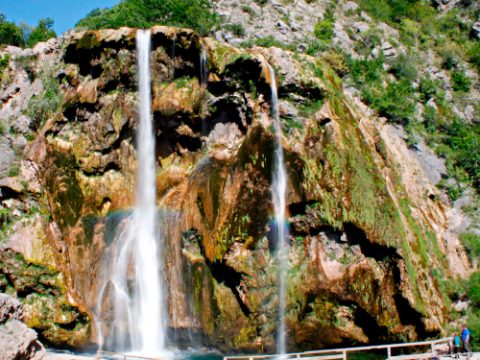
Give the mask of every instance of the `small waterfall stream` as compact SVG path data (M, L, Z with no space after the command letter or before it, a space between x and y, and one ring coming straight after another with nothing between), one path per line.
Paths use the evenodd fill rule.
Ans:
M131 351L151 355L163 352L165 344L166 322L165 303L162 274L163 273L162 256L156 230L155 140L153 133L151 106L150 43L150 30L138 30L137 37L139 104L139 125L137 133L137 190L136 205L132 215L123 225L123 230L118 232L116 238L107 253L103 290L99 294L99 305L105 301L112 307L112 311L100 311L101 323L109 322L110 333L105 336L106 347L116 351ZM104 336L99 330L102 343Z
M288 240L288 230L286 224L286 202L287 178L282 145L282 130L280 124L278 108L278 97L276 81L274 69L267 63L271 79L270 85L271 87L271 112L274 123L274 127L276 135L276 143L274 163L272 178L272 199L275 213L276 237L278 243L277 252L279 267L278 275L279 277L279 309L277 339L277 354L286 354L286 328L285 321L287 276L289 247Z
M200 83L202 87L206 87L208 79L207 59L206 49L204 45L202 43L200 58Z

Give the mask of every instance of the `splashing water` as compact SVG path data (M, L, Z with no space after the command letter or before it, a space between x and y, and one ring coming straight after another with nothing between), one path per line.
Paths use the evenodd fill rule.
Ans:
M271 66L267 63L271 79L271 110L276 136L276 143L274 164L272 178L272 198L275 212L276 234L276 238L278 242L279 278L279 312L277 338L277 353L281 355L286 354L286 328L285 321L286 299L286 289L289 247L288 241L288 230L286 224L286 201L287 179L282 143L282 130L280 124L278 109L278 98L275 73Z
M164 296L162 273L163 265L159 259L163 258L159 247L155 229L156 219L155 151L155 142L152 125L151 102L150 49L150 30L138 30L137 35L138 77L139 83L139 126L137 134L137 191L136 206L128 222L124 223L115 240L106 254L106 268L103 288L99 293L101 305L105 300L113 309L108 316L100 307L97 312L100 316L102 324L110 330L105 337L100 330L99 339L103 346L103 340L108 348L117 351L131 351L150 355L159 354L164 351L166 322L164 310L166 308ZM110 321L108 326L104 323Z

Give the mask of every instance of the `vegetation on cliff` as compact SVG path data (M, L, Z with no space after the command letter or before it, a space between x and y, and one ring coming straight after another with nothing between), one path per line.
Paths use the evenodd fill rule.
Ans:
M448 205L436 189L411 183L420 172L405 154L417 149L425 139L446 162L448 174L439 184L455 201L470 184L480 190L480 132L478 117L480 109L473 104L472 117L463 112L478 93L478 80L471 71L478 63L478 43L466 25L477 10L464 1L461 8L441 13L424 0L359 0L350 12L340 13L342 1L330 1L313 27L308 46L282 42L273 35L241 40L242 50L200 36L190 30L152 29L153 114L156 126L158 199L168 231L169 263L188 270L169 269L171 278L184 277L184 285L192 296L177 315L191 327L202 328L209 340L227 348L253 349L259 337L272 350L275 337L276 285L275 243L271 238L270 179L274 141L269 122L270 76L265 65L267 60L275 69L278 80L280 110L289 179L289 204L292 250L286 315L293 345L303 349L342 344L407 340L438 335L449 318L449 301L467 295L474 306L478 305L479 273L474 273L469 281L454 287L445 279L457 276L447 259L449 250L461 259L462 246L450 247ZM51 247L56 246L67 274L67 282L85 302L96 303L90 281L100 269L100 256L114 240L116 228L123 226L121 212L132 205L135 161L135 81L134 28L115 31L90 31L67 35L58 47L57 67L43 66L36 56L0 56L0 70L6 75L2 84L9 85L15 69L29 85L40 84L21 112L29 119L27 131L35 148L35 155L20 151L22 168L15 163L7 174L11 179L24 176L26 161L34 163L43 195L26 194L31 190L1 184L0 224L4 234L11 235L13 220L29 211L10 211L31 196L42 202ZM125 0L110 9L94 10L77 24L79 29L118 28L122 26L149 27L158 23L195 28L202 35L221 28L241 38L249 34L242 24L222 24L210 1ZM69 330L81 329L86 344L88 315L62 302L68 321L63 323L39 317L32 320L32 325L62 341L71 341ZM38 286L28 290L40 293L61 272L33 264L12 253L6 253L5 264L23 270L25 281L38 280ZM375 28L351 34L352 54L337 46L337 22L371 16L372 23L385 22L389 38ZM460 237L474 265L480 257L480 241L474 224ZM444 76L439 78L422 69L425 52L432 50ZM49 288L47 301L30 295L32 309L41 307L56 293L65 302L66 285L59 282L61 289ZM386 132L391 124L404 126L410 150ZM25 293L15 287L0 266L0 289L22 297ZM387 120L387 125L343 92L345 87ZM206 52L209 75L205 84L199 82L201 48ZM3 138L12 138L20 133L10 119L0 131ZM32 42L49 36L50 22L45 21L38 32L30 35ZM470 327L478 338L480 314L469 309ZM187 296L180 284L171 293ZM287 48L252 49L254 45ZM395 54L383 43L394 42ZM17 42L14 30L6 41ZM267 6L270 1L257 1L255 6ZM244 5L243 13L257 11ZM319 340L318 329L328 335ZM285 15L281 22L294 22Z
M77 23L77 28L93 29L112 28L118 28L124 26L143 28L147 28L158 24L189 28L191 28L203 35L208 34L213 27L219 23L218 15L213 11L211 1L209 0L123 0L118 4L111 8L103 9L95 9Z
M13 22L7 21L5 15L0 14L0 45L10 45L22 47L33 47L38 43L56 37L56 33L52 30L53 24L53 20L49 18L41 19L35 27L24 23L17 25Z

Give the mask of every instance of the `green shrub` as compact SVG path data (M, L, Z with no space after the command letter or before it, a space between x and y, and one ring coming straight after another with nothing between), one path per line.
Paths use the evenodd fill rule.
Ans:
M315 35L318 39L327 43L331 43L333 37L334 25L334 20L329 18L323 20L319 20L315 25L314 29L314 33Z
M405 79L409 81L413 81L416 77L418 72L416 66L415 62L412 56L408 55L401 54L391 62L391 72L399 79Z
M470 178L477 190L480 190L480 123L467 124L456 118L451 125L446 129L447 133L444 141L446 145L448 145L452 151L451 162L466 172Z
M459 51L456 46L452 46L452 44L448 44L450 45L438 49L439 54L442 59L442 68L447 70L451 70L459 64L459 60L460 56Z
M420 96L420 100L425 103L429 101L430 99L434 99L438 97L439 95L440 82L437 80L432 80L429 75L422 77L419 82L418 91Z
M432 133L437 130L438 126L437 117L438 115L436 109L432 107L427 105L424 109L423 116L423 122L426 130Z
M377 81L381 79L384 73L383 64L383 58L380 58L372 60L359 60L347 59L347 64L350 70L350 72L356 85L369 84L373 82Z
M56 37L56 33L52 30L54 22L49 18L40 19L37 26L32 26L25 24L18 26L15 23L6 21L5 15L0 14L0 45L10 45L22 47L26 46L31 47L35 46L38 42L45 41L53 37Z
M192 28L202 35L206 35L211 30L220 23L220 18L214 11L210 0L124 0L111 8L103 9L96 9L92 11L75 25L80 28L94 29L111 28L118 28L124 26L147 28L157 24Z
M470 90L471 85L471 81L470 79L464 72L460 71L456 71L452 72L451 77L452 87L454 91L465 92L471 91Z
M8 22L4 14L0 14L0 45L5 45L22 46L24 45L24 41L22 32L20 28L16 26L14 22Z
M245 34L245 30L242 24L236 23L232 23L224 26L225 29L233 33L234 35L239 36L244 36Z
M362 93L365 99L374 109L378 111L380 115L386 117L389 121L406 125L412 120L415 110L415 103L413 98L414 92L409 80L401 80L397 82L388 82L386 88L380 86L376 86L365 89Z
M265 48L272 47L276 47L287 50L295 50L295 45L286 44L280 41L271 35L262 38L252 39L247 40L242 42L240 45L245 48L249 48L254 46L267 47Z
M18 176L20 172L20 168L18 164L13 164L10 168L8 174L9 177L14 177Z
M52 38L56 37L56 33L52 30L54 22L51 18L46 18L44 19L40 19L38 24L36 27L32 28L27 40L26 45L29 47L34 47L37 43L48 40Z
M26 114L26 115L32 119L32 129L35 130L39 128L56 112L62 101L62 95L59 89L59 85L54 77L47 73L43 73L41 77L44 89L42 93L31 98Z
M460 235L460 239L463 244L472 258L479 258L480 256L480 236L476 234L472 233L463 233Z
M330 49L321 55L321 58L326 61L339 76L343 76L349 72L349 68L344 55L341 51L337 51L333 49Z
M468 58L471 63L477 67L478 71L480 71L480 42L477 41L468 51Z

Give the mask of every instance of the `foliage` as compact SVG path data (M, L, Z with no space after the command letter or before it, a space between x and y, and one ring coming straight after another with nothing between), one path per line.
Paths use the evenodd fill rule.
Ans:
M245 34L245 30L241 23L232 23L224 26L225 29L233 33L234 35L239 36L244 36Z
M10 45L22 47L26 46L29 47L33 47L39 42L45 41L53 37L56 37L56 33L52 30L54 22L49 18L40 19L37 26L32 26L25 24L18 26L15 23L7 21L5 15L0 14L0 45Z
M421 0L359 0L359 4L362 10L368 12L371 16L380 21L383 21L389 23L399 23L404 19L410 19L415 20L432 15L435 11L428 3Z
M43 92L31 98L26 115L32 119L32 128L35 130L41 127L58 109L62 101L62 96L59 90L59 84L49 71L41 74L42 83L44 88Z
M391 64L391 72L399 79L404 79L412 81L416 78L417 74L417 69L413 57L409 55L401 54L393 60Z
M157 24L192 28L204 36L220 23L219 17L213 10L212 5L210 0L124 0L111 8L93 10L76 24L77 27L90 29L117 28L124 26L147 28Z
M323 18L316 23L314 27L314 34L319 43L320 47L326 48L332 43L332 39L334 34L334 26L335 22L334 11L335 4L330 1L327 5L327 9Z
M419 96L420 100L424 103L428 102L431 99L435 99L440 96L440 91L438 90L440 86L440 81L438 80L432 80L429 76L425 76L420 79L418 87Z
M480 71L480 42L477 41L468 51L468 57L470 62L477 67L477 70Z
M8 54L4 54L6 55L0 56L0 84L2 83L4 76L4 72L8 67L10 59L10 55Z
M328 19L320 20L315 24L314 31L315 36L320 40L326 42L326 43L330 43L332 39L333 35L334 25L334 19L332 18L326 18Z
M23 36L20 28L15 25L15 23L7 21L4 14L0 14L0 45L4 45L23 46L24 44Z
M321 58L326 61L339 76L343 76L349 72L349 68L344 55L341 51L333 50L335 49L331 49L321 54Z
M446 145L448 145L452 151L451 158L451 162L465 171L469 176L477 190L480 190L480 124L476 123L471 125L465 123L456 118L447 130L447 136L444 141Z
M347 62L354 82L357 86L361 86L363 84L370 84L377 81L381 79L384 72L383 65L383 59L382 57L372 60L362 59L358 60L348 59Z
M474 233L472 233L466 232L468 233L463 233L460 235L460 239L463 244L472 258L474 259L476 258L480 258L480 236Z
M451 75L452 87L454 91L464 92L468 92L470 89L471 85L471 81L469 77L463 72L459 71L454 71Z
M38 25L32 28L27 40L25 44L29 47L34 47L37 43L49 40L51 38L56 37L56 33L52 29L54 24L53 20L49 18L40 19Z
M240 45L245 48L250 48L254 46L258 46L267 48L270 47L277 47L286 50L295 50L295 45L292 45L286 44L280 41L273 36L269 35L261 38L251 39L242 42Z
M400 123L406 125L413 117L415 110L415 104L413 99L414 93L411 83L407 80L401 80L397 82L389 81L386 87L380 86L368 88L363 91L363 96L368 103L383 116L393 122Z

